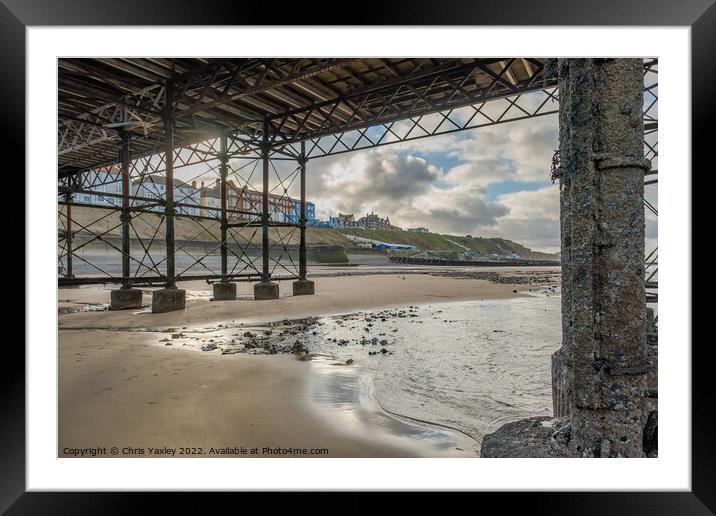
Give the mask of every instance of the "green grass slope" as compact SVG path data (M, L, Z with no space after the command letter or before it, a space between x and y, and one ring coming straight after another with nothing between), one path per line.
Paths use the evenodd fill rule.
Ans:
M347 229L341 230L347 234L396 244L412 245L421 250L464 252L464 249L452 242L459 243L467 248L485 255L495 254L504 255L513 252L526 259L557 259L558 255L533 251L521 244L501 238L489 238L446 235L434 233L421 233L398 230L380 230Z

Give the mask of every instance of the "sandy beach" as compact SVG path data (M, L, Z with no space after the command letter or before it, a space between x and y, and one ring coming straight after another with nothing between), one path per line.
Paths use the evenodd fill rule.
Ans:
M296 354L263 355L206 353L186 344L175 332L200 332L274 321L381 308L452 301L519 298L530 287L519 281L511 283L420 274L391 272L387 274L315 277L317 295L297 297L282 294L281 299L257 302L250 299L252 284L239 283L239 301L210 302L211 286L199 281L178 285L187 290L187 307L184 311L152 315L148 308L124 311L94 310L109 300L109 287L59 289L59 456L70 456L83 452L112 457L117 446L117 456L249 456L386 457L475 456L475 442L460 432L392 417L355 394L359 368L322 357L311 360ZM281 283L282 292L290 291L290 282ZM145 290L145 302L150 304L151 290ZM522 275L524 271L503 271L499 273Z

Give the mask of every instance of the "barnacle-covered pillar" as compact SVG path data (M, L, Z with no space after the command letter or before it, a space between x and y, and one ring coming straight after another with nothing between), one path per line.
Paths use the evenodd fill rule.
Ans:
M565 365L562 375L567 394L571 434L568 447L577 455L604 457L638 457L643 455L644 403L648 365L645 342L644 236L645 232L643 173L651 166L643 157L643 63L641 59L560 59L560 160L563 284L563 354Z
M643 64L641 59L560 59L559 63L560 119L558 166L553 171L560 182L562 287L562 347L552 358L554 417L535 417L507 424L483 439L480 453L485 457L569 456L586 457L641 457L652 454L645 450L646 435L655 435L655 418L646 417L647 375L653 368L646 347L646 301L644 283L644 174L651 166L643 156Z

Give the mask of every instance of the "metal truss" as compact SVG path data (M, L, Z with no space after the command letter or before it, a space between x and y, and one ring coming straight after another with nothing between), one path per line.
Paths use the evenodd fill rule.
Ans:
M307 157L311 159L393 144L500 124L558 113L558 92L556 86L541 90L520 94L498 100L486 101L457 108L413 117L308 140L307 145Z
M645 189L655 191L658 186L658 59L649 59L645 61L644 76L645 89L644 94L644 151L645 157L651 161L653 167L645 176ZM648 254L645 260L645 273L647 302L658 303L658 244ZM658 209L645 198L646 218L653 217L658 220Z
M272 128L272 144L279 143L284 144L342 134L352 131L378 126L389 127L395 122L411 119L421 119L427 115L441 112L448 117L450 112L465 106L473 106L476 115L482 112L476 105L503 98L514 97L533 91L541 91L556 85L556 77L544 74L544 63L534 60L520 60L514 58L496 61L498 68L494 69L495 63L485 63L478 60L461 66L443 66L424 68L406 78L394 71L394 79L386 81L379 87L369 87L319 103L295 109L269 117ZM529 66L530 73L522 80L516 80L511 70L519 60L521 66Z
M169 248L160 245L168 236L165 228L167 210L166 179L167 164L165 154L156 154L63 177L59 181L58 204L59 284L121 283L126 286L164 284L169 282L167 275ZM264 156L247 156L245 144L225 137L175 149L172 153L173 168L191 167L191 176L183 178L182 185L201 180L202 186L195 189L194 200L180 194L173 199L174 216L185 230L188 223L194 232L174 241L171 250L177 265L173 275L173 281L196 279L232 281L254 281L266 276L283 279L298 278L302 269L294 258L299 246L288 243L295 232L301 231L302 219L293 224L268 220L266 226L275 229L274 241L269 246L267 255L272 265L267 273L262 268L259 235L263 224L261 200L252 202L248 207L209 206L195 199L218 184L229 185L239 198L248 192L261 192L263 181L258 168ZM300 164L285 174L268 159L274 175L273 186L268 192L271 198L269 209L276 216L292 215L286 206L294 208L288 192L298 176ZM135 192L125 196L121 187L124 167ZM84 251L102 245L103 257L88 260ZM128 261L121 275L115 270L120 257ZM93 216L78 217L77 212L84 209ZM132 242L132 249L125 253L125 239ZM95 202L82 202L86 196L94 196ZM101 261L109 255L109 267ZM127 226L126 236L117 234Z
M305 212L295 216L291 194L299 184L301 206L305 208L305 173L309 160L371 148L558 113L556 74L550 60L525 58L467 59L274 59L60 59L58 146L58 275L60 284L119 283L126 285L172 285L181 280L240 281L306 278ZM656 164L658 139L656 60L645 63L645 155ZM656 249L647 260L647 285L655 285ZM230 194L249 203L227 205ZM94 245L102 248L99 258L89 258ZM166 186L195 183L193 190ZM656 184L655 169L645 184ZM218 196L221 205L204 203ZM297 222L283 222L286 214Z
M94 157L98 152L111 152L118 147L123 131L137 131L145 140L152 136L157 139L157 127L161 127L161 101L165 95L165 87L161 83L142 89L134 94L125 96L113 102L101 105L95 109L72 116L60 117L58 125L58 162L60 171L69 167L73 170L86 168L94 163ZM80 110L82 105L72 98L60 100L60 111L64 104ZM151 140L144 146L140 139L137 143L137 151L151 152ZM147 104L152 105L152 110L140 107Z
M556 85L556 76L545 71L545 60L528 58L464 59L409 58L291 59L261 59L63 59L59 61L60 174L68 174L115 162L119 131L128 131L136 140L135 155L149 155L153 149L143 140L164 137L165 118L170 115L174 124L173 140L180 147L228 133L260 144L265 119L269 119L272 147L422 116L543 89ZM171 101L167 103L167 87L172 88Z

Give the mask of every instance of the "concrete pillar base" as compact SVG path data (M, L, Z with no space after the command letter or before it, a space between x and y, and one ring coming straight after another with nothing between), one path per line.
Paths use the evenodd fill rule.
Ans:
M553 414L556 418L568 416L569 412L570 397L569 386L570 377L569 372L569 355L564 347L560 347L551 357L552 389Z
M255 300L262 300L279 299L279 286L277 283L273 283L269 281L263 281L254 285L254 292Z
M152 313L160 313L181 310L185 309L186 292L187 291L175 288L166 288L160 290L154 291L152 297Z
M236 300L236 295L237 287L235 283L223 282L213 283L213 301Z
M547 458L578 457L567 445L571 437L571 429L569 425L569 418L551 418L547 416L538 416L505 424L494 432L484 436L481 446L480 457L487 458L532 458L536 457Z
M120 310L124 309L137 308L142 306L142 298L143 294L141 290L130 288L121 288L111 291L111 297L110 310Z
M293 282L293 296L304 295L315 295L315 289L314 282L310 280L297 280Z

